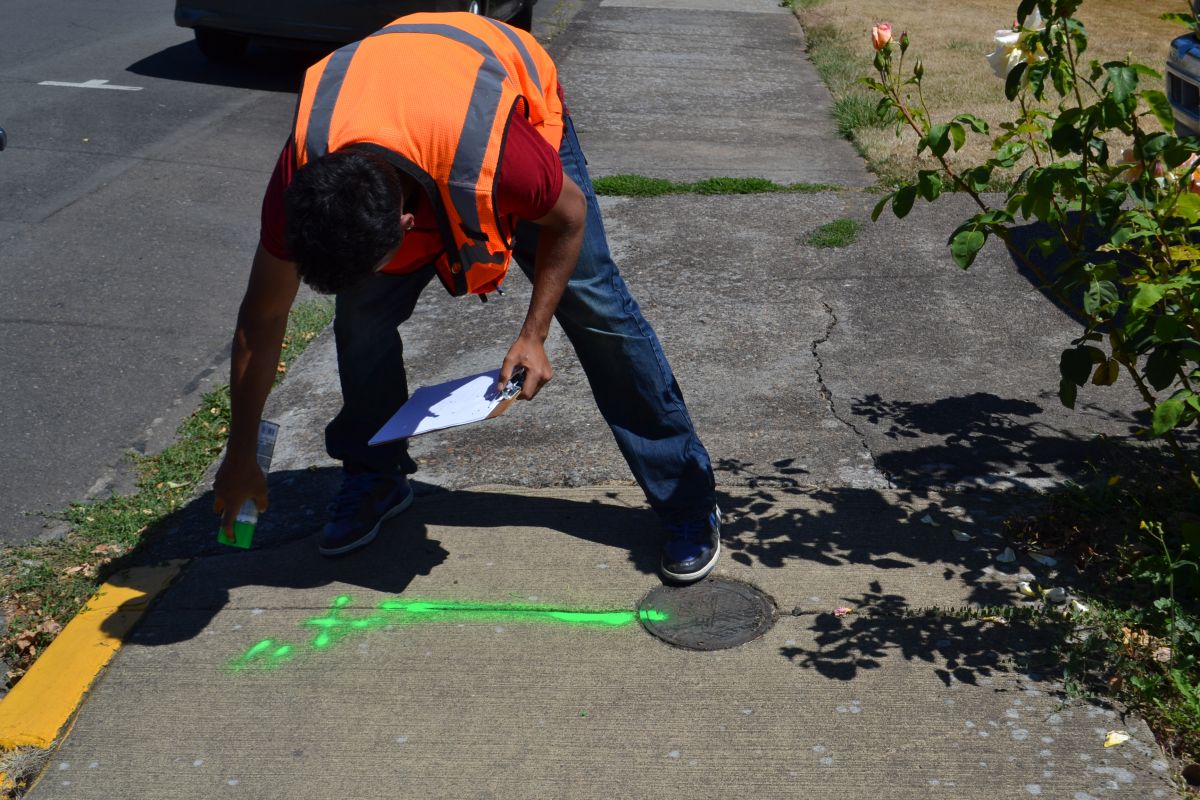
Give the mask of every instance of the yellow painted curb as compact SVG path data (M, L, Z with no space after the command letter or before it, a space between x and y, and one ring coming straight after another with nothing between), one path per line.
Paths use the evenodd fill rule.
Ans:
M95 679L120 648L126 636L147 609L151 600L170 584L188 561L174 560L159 566L128 569L115 574L100 587L80 612L66 626L25 675L0 703L0 748L11 749L22 746L49 747L70 719Z

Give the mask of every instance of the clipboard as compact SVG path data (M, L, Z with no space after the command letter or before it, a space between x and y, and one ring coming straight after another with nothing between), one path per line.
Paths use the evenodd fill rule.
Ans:
M505 412L520 392L525 375L524 368L518 368L503 390L497 389L499 370L493 370L418 389L409 399L379 430L369 441L369 445L374 446L422 434L473 423L496 417Z

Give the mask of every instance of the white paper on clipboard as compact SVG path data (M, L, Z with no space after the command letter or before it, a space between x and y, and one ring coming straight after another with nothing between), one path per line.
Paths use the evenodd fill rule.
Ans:
M423 387L414 392L409 399L380 429L369 441L369 445L377 445L421 434L480 421L500 415L512 402L511 398L506 399L496 387L500 370L493 370L427 387Z

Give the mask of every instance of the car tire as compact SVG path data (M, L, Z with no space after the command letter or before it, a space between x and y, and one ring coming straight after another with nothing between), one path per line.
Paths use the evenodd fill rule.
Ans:
M533 15L533 7L532 3L523 3L519 12L507 21L509 25L527 31L532 31Z
M203 55L210 61L217 64L228 65L238 62L246 52L249 42L248 37L230 32L204 28L195 28L194 33L196 42Z

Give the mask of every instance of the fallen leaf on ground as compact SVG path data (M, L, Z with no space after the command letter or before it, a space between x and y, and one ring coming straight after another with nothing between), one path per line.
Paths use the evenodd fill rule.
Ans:
M1035 584L1028 581L1020 581L1017 585L1018 592L1023 595L1029 597L1038 597L1040 593Z
M1127 627L1122 627L1122 644L1128 648L1136 647L1141 648L1145 648L1149 646L1150 642L1150 636L1145 630L1134 630Z
M1169 662L1172 657L1171 647L1163 646L1154 650L1152 656L1156 661L1163 662Z
M1057 564L1057 560L1051 556L1041 553L1030 553L1029 557L1038 563L1051 568Z
M1017 557L1015 553L1011 547L1006 547L1002 553L997 556L995 560L1001 563L1010 563L1016 561Z
M1111 730L1107 732L1103 745L1107 748L1117 746L1127 741L1132 738L1130 734L1124 731L1118 730Z
M1049 601L1056 604L1065 602L1067 598L1067 594L1065 589L1061 587L1054 587L1043 591L1043 597Z
M1072 609L1076 612L1081 613L1086 613L1090 610L1088 606L1080 601L1072 598L1071 605Z
M953 536L957 541L964 542L969 541L973 539L973 535L956 529L951 532Z
M38 626L37 631L45 634L55 635L62 630L62 625L53 619L47 619Z
M1008 620L1000 616L996 615L990 615L988 616L984 616L980 618L982 622L983 621L991 622L995 624L1003 625L1007 624Z
M937 527L940 525L928 514L919 519L919 521L927 525Z

